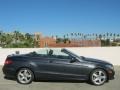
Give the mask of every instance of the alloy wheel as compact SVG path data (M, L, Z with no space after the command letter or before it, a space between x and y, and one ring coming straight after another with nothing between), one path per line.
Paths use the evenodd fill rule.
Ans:
M24 68L20 70L19 71L17 74L17 81L22 84L27 84L31 83L33 79L33 75L32 71L26 68Z
M93 72L91 76L91 80L94 85L101 85L105 83L107 79L107 76L105 71L101 69L98 69L94 71Z

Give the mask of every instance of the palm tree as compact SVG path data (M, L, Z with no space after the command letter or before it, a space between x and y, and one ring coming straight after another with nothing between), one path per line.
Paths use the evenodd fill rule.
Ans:
M31 37L32 36L28 33L26 33L25 36L25 38L29 40Z
M13 42L12 35L8 34L5 35L6 39L6 43L7 45L11 44L12 40Z
M79 34L81 40L82 33Z
M104 34L102 35L104 40L106 39L106 35Z
M0 31L0 35L2 35L3 31L1 29Z
M1 40L3 32L1 30L0 32L0 46L1 44Z
M54 38L54 35L52 35L51 38Z
M58 35L56 35L56 39L58 39Z
M102 36L103 35L99 34L99 39L102 40Z
M25 40L26 39L26 35L25 37L26 33L25 35L21 34L19 35L19 39L21 42Z
M83 41L84 38L84 34L82 32L81 37Z
M74 33L75 39L77 38L77 33Z
M111 32L110 35L110 40L112 38L113 34Z
M69 34L66 35L69 40Z
M80 34L81 33L77 33L78 39L79 41Z
M81 33L78 33L78 40L82 39L81 38Z
M71 33L71 41L73 37L73 33Z
M87 39L90 40L90 34L87 34Z
M66 38L66 36L64 34L63 37L64 41Z
M92 39L94 39L95 35L95 33L92 34Z
M86 40L86 35L85 36L84 34L83 39Z
M98 35L99 34L95 34L95 37L97 41Z
M15 39L15 43L17 43L18 39L19 41L20 32L15 30L13 33L14 33L13 38Z
M107 39L109 39L108 36L109 38L109 33L108 32L106 33Z
M6 38L4 33L1 37L1 46L4 47L5 47L6 43Z
M117 40L119 38L120 34L117 34Z
M34 41L34 39L30 33L26 33L25 35L24 46L29 47L33 47ZM40 36L38 34L37 39L38 41L37 42L38 46L36 45L38 48L40 44L39 40L40 42Z
M119 37L120 39L120 35L119 33Z
M114 32L113 36L113 40L117 39L116 38L116 34Z

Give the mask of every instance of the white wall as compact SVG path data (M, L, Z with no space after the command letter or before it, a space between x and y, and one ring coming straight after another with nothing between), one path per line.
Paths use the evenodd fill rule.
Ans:
M120 65L120 55L119 57L120 53L120 47L83 47L85 48L81 47L83 48L66 48L68 49L77 54L77 55L89 57L100 59L108 61L115 65ZM5 60L7 56L7 55L14 54L15 54L15 51L20 51L20 54L23 54L31 52L36 50L43 49L41 48L5 48L7 49L3 48L5 49L0 48L0 65L3 65Z
M78 55L83 56L94 58L100 59L110 62L115 65L120 65L120 47L86 47L84 48L69 48L69 49Z

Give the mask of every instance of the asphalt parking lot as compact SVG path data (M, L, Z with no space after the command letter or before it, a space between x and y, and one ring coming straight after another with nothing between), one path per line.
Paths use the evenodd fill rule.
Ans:
M120 88L120 66L115 66L115 73L116 71L115 79L110 81L110 82L103 84L105 85L100 86L96 86L89 84L85 82L80 82L76 81L72 82L64 81L65 82L57 81L58 82L54 81L56 82L52 81L44 81L34 82L31 84L27 85L23 85L19 84L15 81L14 80L10 80L4 79L4 76L2 72L2 65L0 68L0 90L119 90Z

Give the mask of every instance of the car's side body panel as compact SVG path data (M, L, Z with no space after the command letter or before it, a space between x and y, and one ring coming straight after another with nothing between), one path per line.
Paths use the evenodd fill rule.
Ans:
M43 60L47 62L39 62L38 58L37 60L34 60L34 62L39 69L37 69L35 70L37 77L42 77L43 75L43 79L45 75L45 78L58 79L62 79L60 78L67 79L88 79L89 72L92 70L88 67L88 66L81 63L76 62L72 63L69 62L69 60L62 60L56 59L58 60L51 58L53 59L47 58Z
M78 62L70 63L70 62L69 58L68 60L64 59L60 60L62 59L53 58L45 57L47 58L37 57L15 57L10 59L14 60L14 65L3 66L6 68L4 69L10 69L8 70L2 70L5 71L10 71L8 72L4 72L4 73L9 75L10 76L15 76L17 71L20 69L18 68L22 68L26 67L32 70L35 74L35 78L38 79L53 79L53 80L57 79L55 80L59 79L57 80L64 79L69 79L84 80L88 79L88 76L92 69L92 68L89 67L86 63Z

